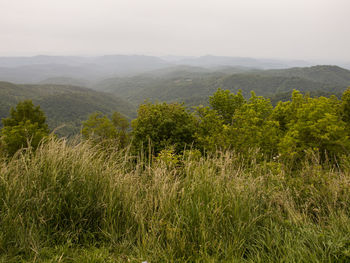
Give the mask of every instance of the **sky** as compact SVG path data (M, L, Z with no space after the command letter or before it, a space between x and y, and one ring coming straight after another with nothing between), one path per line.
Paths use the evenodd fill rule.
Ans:
M90 56L110 54L141 54L162 56L169 55L199 56L209 54L214 55L265 58L307 59L321 59L350 61L350 0L0 0L0 56L28 56L41 54L50 55L86 55Z

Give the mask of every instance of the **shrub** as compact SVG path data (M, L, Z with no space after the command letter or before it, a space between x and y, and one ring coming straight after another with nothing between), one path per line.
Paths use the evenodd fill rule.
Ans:
M132 121L133 135L133 142L137 149L141 149L141 147L148 147L149 143L151 143L155 154L158 154L161 150L174 145L175 152L178 153L184 150L186 146L190 146L194 142L195 126L195 119L185 108L182 104L174 103L166 104L168 103L161 103L155 104L147 103L139 106L137 119Z

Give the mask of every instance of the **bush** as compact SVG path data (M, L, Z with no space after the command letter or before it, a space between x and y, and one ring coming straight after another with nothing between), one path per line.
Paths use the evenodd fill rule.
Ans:
M83 138L88 139L96 144L101 144L107 146L111 146L111 145L123 148L129 143L129 135L127 130L129 126L128 120L118 112L114 112L111 117L111 119L107 116L97 112L90 115L88 119L82 123L82 131L81 131Z
M182 152L187 147L191 147L194 141L195 127L195 119L185 108L182 104L174 103L166 104L168 103L154 104L147 103L139 106L137 119L132 121L133 135L133 142L137 149L144 147L148 148L150 142L155 154L158 154L161 150L173 145L176 153Z

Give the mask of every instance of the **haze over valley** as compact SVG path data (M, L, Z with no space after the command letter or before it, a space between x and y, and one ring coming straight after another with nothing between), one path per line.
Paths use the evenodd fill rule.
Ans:
M208 99L219 87L235 92L241 89L245 97L249 97L251 92L271 98L273 104L280 99L286 100L293 89L317 95L341 94L349 84L350 56L348 50L350 43L350 29L347 18L350 6L347 0L293 0L265 0L209 1L191 0L166 1L154 0L142 2L136 0L48 1L41 0L13 1L2 0L0 4L1 10L5 10L0 18L1 43L0 48L0 105L0 118L8 115L8 107L23 99L30 99L42 105L48 112L53 112L50 108L62 103L61 97L69 98L65 103L75 107L60 107L66 111L75 110L69 113L68 130L79 131L79 122L95 110L105 113L119 111L126 115L130 120L134 118L139 104L145 101L184 102L186 106L208 105ZM63 124L66 116L50 121L50 128ZM62 113L58 110L55 118ZM57 103L47 103L56 99ZM79 107L80 103L88 105ZM66 93L75 94L70 97ZM71 97L76 97L75 103Z
M291 91L295 89L315 95L329 96L334 94L339 96L350 84L350 71L339 66L325 65L314 65L306 61L291 60L258 59L248 58L213 56L191 57L161 57L137 55L110 55L94 57L64 56L40 56L30 57L0 57L0 118L7 117L9 108L24 99L31 99L42 107L48 115L50 129L61 127L59 134L66 135L79 134L81 122L92 113L97 111L107 114L117 111L125 115L130 120L135 118L138 105L146 101L184 102L187 107L202 105L208 105L208 99L219 87L234 92L242 91L244 96L248 98L252 90L258 95L270 97L274 104L280 99L289 100Z

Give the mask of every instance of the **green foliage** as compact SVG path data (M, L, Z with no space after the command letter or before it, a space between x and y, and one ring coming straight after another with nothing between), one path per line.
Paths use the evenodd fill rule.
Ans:
M343 121L345 121L349 126L350 124L350 86L343 94L341 100L342 100L341 109L341 113Z
M268 157L270 157L277 153L277 145L279 137L278 123L270 118L273 109L269 100L262 97L257 97L253 91L252 95L248 102L242 105L233 116L232 125L224 127L224 136L226 136L227 144L237 151L243 153L249 153L251 149L258 149Z
M270 118L273 108L269 100L262 97L257 97L253 91L251 97L247 102L239 91L236 95L227 90L219 90L209 99L213 109L207 107L197 108L196 113L198 117L198 121L196 137L199 145L204 149L214 152L217 148L224 149L232 149L243 154L248 154L250 150L259 148L261 152L270 156L277 152L277 146L279 135L278 123Z
M37 148L42 139L49 135L49 130L46 122L46 118L43 112L41 111L40 106L34 106L31 100L27 100L18 103L15 109L11 107L10 113L10 117L2 119L3 127L1 131L1 144L3 149L7 154L11 156L21 149L25 147L30 147Z
M40 85L26 85L13 84L0 81L0 118L4 118L9 116L8 112L10 108L16 106L19 100L24 100L31 99L35 105L39 105L45 113L47 117L47 123L50 129L55 131L58 136L73 136L79 134L81 129L81 122L87 119L89 115L95 112L99 112L110 115L116 110L129 118L134 118L136 115L136 107L124 100L116 96L102 92L98 92L90 89L64 85L54 85L50 84Z
M269 159L276 156L298 162L304 157L308 150L319 151L323 160L327 158L334 160L349 152L350 148L348 123L346 125L348 106L348 91L344 92L342 103L335 96L314 98L302 94L298 91L293 92L291 101L279 102L274 109L270 101L262 97L256 96L254 92L249 100L245 101L240 92L236 95L220 89L209 99L214 109L202 107L196 109L197 121L196 139L200 148L212 151L218 148L223 149L232 149L244 155L249 155L252 149L259 149L264 158Z
M161 166L164 165L168 167L176 167L176 165L178 165L180 160L179 159L180 156L175 153L174 147L169 147L171 148L161 150L158 155L155 159L155 163L159 163Z
M12 126L16 126L20 124L21 123L28 121L32 123L37 123L39 129L48 129L46 122L46 118L43 112L41 111L40 106L34 106L31 100L26 100L21 102L17 104L16 108L17 109L11 108L10 112L10 116L11 117L2 119L2 124L3 122L4 127Z
M327 98L323 97L317 98L311 98L302 95L296 91L293 94L291 103L279 104L276 108L279 118L276 119L281 121L281 126L287 129L279 144L279 151L285 158L298 159L302 158L307 150L319 151L324 157L328 155L331 158L338 157L348 152L350 148L348 132L346 128L346 124L342 119L339 113L341 103L336 97Z
M142 146L147 148L151 142L155 154L166 148L169 146L174 146L176 153L183 151L187 145L188 148L193 144L195 131L195 119L185 108L182 104L174 103L169 104L165 103L154 104L148 103L140 105L137 118L132 121L133 135L133 143L139 150Z
M96 112L90 115L88 119L82 123L82 134L84 139L89 139L95 143L108 145L111 143L120 147L124 147L127 145L129 136L127 130L129 126L127 119L117 112L114 112L111 119L101 113Z
M218 112L218 114L222 116L226 124L230 124L232 123L232 119L234 115L236 110L240 109L246 102L246 101L243 96L241 91L238 91L236 95L232 93L228 90L223 90L219 88L213 95L209 97L209 101L212 108Z
M203 152L205 150L210 151L214 151L219 148L223 147L225 142L223 134L224 125L224 121L222 117L214 110L207 107L197 107L195 112L197 119L196 132L195 134L197 145Z

